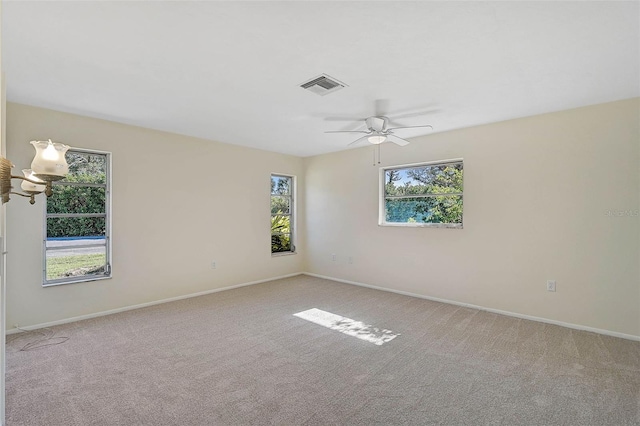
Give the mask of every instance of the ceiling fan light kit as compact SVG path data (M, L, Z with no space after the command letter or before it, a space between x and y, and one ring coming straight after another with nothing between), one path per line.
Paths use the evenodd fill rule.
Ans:
M371 135L373 136L368 136L368 141L373 144L380 144L386 141L387 139L387 137L382 135Z

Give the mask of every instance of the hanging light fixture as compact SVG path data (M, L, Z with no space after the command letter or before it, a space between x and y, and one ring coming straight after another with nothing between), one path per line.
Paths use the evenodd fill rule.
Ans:
M46 187L46 183L40 179L35 176L32 169L23 169L22 171L26 179L21 183L21 189L27 194L37 194L45 191ZM32 182L40 182L38 184Z
M59 143L53 143L50 138L48 141L30 141L36 151L34 158L31 164L31 169L26 169L22 170L24 176L16 176L11 174L11 169L14 165L7 159L0 156L0 193L3 204L9 201L11 193L12 194L30 198L31 205L35 203L35 195L45 192L47 197L52 195L52 182L63 179L68 174L69 168L65 156L69 146ZM23 192L12 192L11 179L18 179L22 180L21 188Z

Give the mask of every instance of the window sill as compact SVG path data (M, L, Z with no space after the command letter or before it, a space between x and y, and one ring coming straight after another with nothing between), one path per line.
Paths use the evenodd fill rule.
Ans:
M437 228L458 229L463 229L463 224L446 224L424 223L391 223L385 222L383 223L379 223L378 226L385 227L397 227L420 228Z
M92 277L80 278L72 280L68 280L56 282L51 282L43 283L42 286L43 288L72 284L87 282L105 280L111 279L111 276L99 276L97 277Z
M295 255L298 253L294 251L295 252L286 252L272 253L271 256L274 257L279 257L286 256Z

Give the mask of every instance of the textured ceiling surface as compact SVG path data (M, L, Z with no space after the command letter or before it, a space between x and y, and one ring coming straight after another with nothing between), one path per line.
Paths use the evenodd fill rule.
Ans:
M345 2L59 2L21 2L4 0L2 8L2 53L7 85L7 100L197 137L301 156L306 156L346 149L354 135L323 133L329 130L354 130L361 123L331 120L337 118L364 118L382 112L404 125L432 124L436 132L639 96L640 92L640 2ZM325 72L349 86L323 97L304 90L298 85ZM410 138L427 133L422 129L410 129L397 135Z

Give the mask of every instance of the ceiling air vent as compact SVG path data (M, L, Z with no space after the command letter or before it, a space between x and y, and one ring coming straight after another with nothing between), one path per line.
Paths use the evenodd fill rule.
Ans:
M310 91L316 94L323 96L341 89L348 86L334 78L329 76L325 74L323 74L299 85L303 88Z

